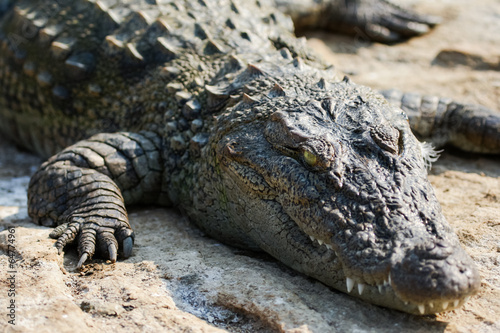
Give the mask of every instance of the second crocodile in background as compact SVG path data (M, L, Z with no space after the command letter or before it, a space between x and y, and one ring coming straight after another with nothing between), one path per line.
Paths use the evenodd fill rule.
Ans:
M426 314L456 308L479 288L479 274L445 219L427 177L428 149L413 136L406 115L376 92L342 78L307 50L303 40L295 38L291 19L275 10L271 1L77 1L4 1L0 7L0 131L17 143L44 156L54 155L34 174L29 187L29 215L39 224L56 227L52 234L59 250L76 240L80 257L79 268L96 253L115 262L119 253L125 258L131 256L134 237L124 205L145 203L179 207L207 234L233 246L266 251L282 262L337 289L373 303L417 314ZM287 1L277 1L301 28L315 26L350 32L358 29L378 40L389 41L426 32L434 20L406 12L384 1L306 1L300 7L286 7ZM411 121L420 125L420 134L460 144L473 151L500 152L499 124L486 109L430 98L412 108ZM461 117L483 119L480 127L469 121L456 122ZM423 131L425 116L433 119L432 130ZM491 135L477 137L484 128ZM410 100L402 97L403 107Z

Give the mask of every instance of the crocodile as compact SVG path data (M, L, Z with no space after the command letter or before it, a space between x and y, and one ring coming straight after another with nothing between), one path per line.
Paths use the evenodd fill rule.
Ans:
M5 0L0 2L0 132L6 137L48 159L32 177L28 191L28 213L37 224L54 228L51 235L60 254L68 243L77 243L80 267L96 254L111 261L132 256L134 234L128 220L126 205L153 204L177 207L208 235L236 247L267 252L281 262L340 291L378 305L416 314L431 314L459 307L480 288L479 272L444 217L427 176L427 167L436 155L411 132L410 123L421 139L454 144L470 151L500 153L500 122L493 111L444 99L390 91L380 93L352 82L308 49L303 38L296 38L294 30L323 29L367 36L381 42L393 42L428 32L439 19L410 12L383 0L320 1L166 0Z

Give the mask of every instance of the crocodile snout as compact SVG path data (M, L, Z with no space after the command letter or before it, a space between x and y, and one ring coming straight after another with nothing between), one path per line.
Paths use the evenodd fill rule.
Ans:
M461 304L478 291L480 284L480 277L474 263L468 254L457 244L441 240L421 244L409 249L401 260L395 264L391 270L392 287L399 298L406 302L417 305L420 313L433 313L456 307Z

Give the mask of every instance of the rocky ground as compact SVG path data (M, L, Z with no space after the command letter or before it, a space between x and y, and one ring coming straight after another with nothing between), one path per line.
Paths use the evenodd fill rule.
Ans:
M204 236L176 211L150 207L131 209L130 219L137 236L133 257L111 264L96 260L80 273L76 271L76 251L72 248L63 256L59 256L48 236L50 229L31 224L26 213L26 189L30 175L40 162L37 158L21 152L0 138L0 332L84 332L105 331L152 332L159 331L182 332L500 332L500 158L480 156L453 151L445 153L432 169L430 177L446 215L467 250L478 264L482 278L482 290L460 309L434 316L418 317L370 305L328 288L320 283L296 273L267 256L230 248ZM415 6L420 11L444 17L442 24L429 34L394 46L367 43L363 39L320 33L308 34L309 43L340 70L350 74L354 81L382 89L391 87L450 97L500 110L500 3L495 0L437 0L399 1ZM9 273L8 244L14 245L15 273ZM15 326L8 323L10 300L16 301ZM15 297L7 294L14 275Z

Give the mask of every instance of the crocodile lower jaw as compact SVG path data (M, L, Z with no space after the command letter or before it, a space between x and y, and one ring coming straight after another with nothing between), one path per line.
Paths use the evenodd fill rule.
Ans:
M345 281L346 290L348 294L361 297L364 293L369 293L373 295L379 294L381 296L390 293L396 296L402 302L400 309L410 313L424 315L437 313L446 311L450 311L458 307L467 302L471 296L467 296L462 299L446 300L436 300L423 303L417 303L401 300L391 285L391 279L390 272L381 284L373 285L368 284L362 281L358 281L353 278L346 276ZM329 250L334 252L337 257L339 257L338 253L333 249L332 245L328 244L325 242L309 235L312 242L320 246L324 246Z
M405 311L422 315L426 314L430 314L453 310L465 303L471 298L467 296L462 299L449 300L445 301L436 300L421 304L403 301L405 307ZM346 287L349 294L352 294L353 290L357 289L357 292L360 297L366 290L371 288L376 289L380 295L390 292L395 294L395 293L391 286L391 279L389 274L388 279L382 284L374 286L355 281L352 278L346 277Z

